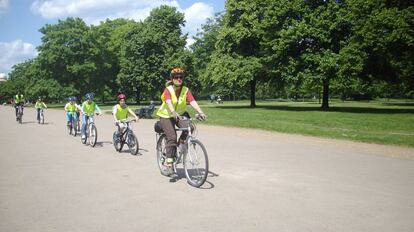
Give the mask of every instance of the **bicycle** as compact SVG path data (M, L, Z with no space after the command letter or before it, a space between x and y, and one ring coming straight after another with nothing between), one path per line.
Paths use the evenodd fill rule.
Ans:
M39 110L39 113L38 124L44 124L44 112L42 108Z
M124 129L117 123L118 128L119 126L119 130L114 132L113 135L113 143L116 151L121 152L124 145L127 144L129 150L132 155L137 155L139 150L139 144L137 139L132 129L132 123L130 123L136 120L125 120L127 121L122 121L120 122L125 124L125 128ZM118 131L122 131L120 135L119 136Z
M79 120L74 118L76 113L75 111L71 111L70 114L71 114L70 117L69 125L67 125L69 134L70 135L76 136L78 131L79 125Z
M23 108L22 105L18 105L17 108L18 109L17 112L17 120L19 124L22 124Z
M188 120L188 126L184 128L176 128L175 131L188 131L188 135L186 139L184 144L187 144L187 149L181 149L180 145L177 146L177 150L172 167L174 173L177 174L177 168L178 164L183 163L183 166L187 181L190 185L198 188L204 184L207 178L209 167L208 157L207 152L203 144L199 140L195 138L194 133L191 129L193 126L193 119L191 118L184 117L179 120ZM160 123L160 121L157 121L154 127L155 129L157 146L156 144L157 157L157 161L161 174L165 176L169 176L170 174L169 170L170 168L165 165L166 158L166 136L162 130ZM199 119L199 115L196 114L196 119Z
M89 137L89 142L90 146L94 147L96 145L97 139L97 129L94 122L94 118L93 115L90 115L88 120L85 133L85 138L81 137L81 140L83 144L86 144L86 142L88 139Z

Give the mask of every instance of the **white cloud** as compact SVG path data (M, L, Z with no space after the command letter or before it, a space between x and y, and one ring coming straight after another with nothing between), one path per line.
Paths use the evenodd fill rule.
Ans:
M201 24L205 23L207 18L214 16L214 8L203 2L197 2L186 9L182 9L176 0L35 0L32 5L32 11L40 15L45 18L54 18L77 17L83 18L86 23L96 25L108 18L110 19L121 18L125 18L137 20L137 21L145 19L149 14L151 10L163 4L176 7L178 11L185 13L186 26L182 29L184 33L188 33L187 47L195 41L191 38L197 34L197 29L201 28Z
M201 25L205 23L207 18L210 18L214 16L214 9L213 7L201 2L196 2L198 3L195 3L190 7L184 10L185 15L186 25L183 29L183 33L188 33L187 44L188 47L196 41L191 37L196 36L197 30L201 28Z
M0 42L0 73L1 73L5 74L10 72L13 65L20 63L28 59L29 59L33 58L37 56L37 51L34 45L29 43L24 43L24 42L20 40L19 40L14 41L9 43L5 42Z
M142 19L149 15L151 9L163 4L170 5L177 5L176 1L164 0L35 0L32 4L31 8L33 12L39 14L44 18L56 18L75 17L88 18L92 22L103 20L108 18L122 17L136 19Z
M1 15L8 10L9 6L9 0L0 0L0 15Z

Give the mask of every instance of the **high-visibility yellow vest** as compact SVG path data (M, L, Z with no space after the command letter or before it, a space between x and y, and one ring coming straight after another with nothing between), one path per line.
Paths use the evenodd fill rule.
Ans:
M123 120L128 118L128 113L129 107L123 108L122 108L119 103L117 106L116 117L117 120Z
M187 96L188 88L184 86L182 87L180 95L177 99L177 97L175 93L174 87L171 85L166 88L170 92L172 104L174 107L176 112L180 115L184 113L186 109L187 103ZM168 107L165 101L164 94L164 92L161 96L162 104L160 108L157 112L157 116L164 118L171 118L172 116L168 109Z
M24 98L23 95L16 95L15 98L15 102L17 103L24 102Z
M82 104L84 104L84 109L82 110L84 110L86 115L90 116L94 114L95 110L95 102L92 101L90 105L88 102L89 101L86 101Z
M76 111L76 105L74 104L69 103L65 108L65 110L72 112Z
M35 108L37 109L41 108L39 109L42 109L44 108L44 104L43 101L36 101Z

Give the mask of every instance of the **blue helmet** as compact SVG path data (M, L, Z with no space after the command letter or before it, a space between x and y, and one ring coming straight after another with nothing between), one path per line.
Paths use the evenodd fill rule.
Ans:
M94 96L94 93L90 92L92 93L87 93L85 96L87 100L93 100Z
M73 101L73 97L71 95L69 98L68 96L68 101Z

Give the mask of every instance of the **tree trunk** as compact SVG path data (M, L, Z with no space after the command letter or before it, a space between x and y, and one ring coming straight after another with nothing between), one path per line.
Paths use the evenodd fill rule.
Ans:
M256 80L254 79L250 81L250 98L251 104L250 102L250 107L256 107L256 101L255 103L256 97Z
M324 80L323 87L322 105L321 108L323 110L328 110L329 108L329 80Z

